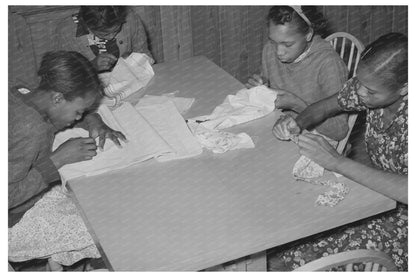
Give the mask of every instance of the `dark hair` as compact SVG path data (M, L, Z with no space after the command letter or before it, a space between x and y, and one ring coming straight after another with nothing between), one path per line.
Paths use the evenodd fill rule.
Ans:
M315 6L301 6L302 13L310 20L311 26L309 27L307 23L292 7L288 6L273 6L269 11L267 18L268 23L272 22L276 25L283 25L288 22L292 22L296 25L299 32L304 34L308 33L310 27L314 30L315 33L324 36L327 34L327 21L322 14L323 13L318 12Z
M126 21L127 13L127 6L81 6L78 16L90 29L99 31L108 29L113 27Z
M74 99L78 97L84 98L89 93L102 94L102 86L95 69L89 61L84 56L77 52L71 51L55 51L51 52L47 52L42 58L41 64L37 74L41 79L38 89L43 90L61 92L66 100L72 101Z
M381 77L383 81L383 85L393 90L399 90L404 84L408 82L408 39L406 35L399 33L389 33L380 37L365 48L361 56L361 59L359 65L365 65L370 66L374 73Z

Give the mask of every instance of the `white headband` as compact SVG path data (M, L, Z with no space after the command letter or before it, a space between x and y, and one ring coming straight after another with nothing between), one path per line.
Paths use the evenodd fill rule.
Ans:
M308 26L311 26L312 25L310 21L302 11L301 6L299 5L292 5L289 7L292 7L301 18L306 22Z

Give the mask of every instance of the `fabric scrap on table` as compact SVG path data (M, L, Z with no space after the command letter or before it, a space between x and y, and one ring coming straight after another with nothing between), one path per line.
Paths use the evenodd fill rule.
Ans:
M194 121L188 120L188 124L189 128L202 146L210 150L214 153L223 153L232 150L244 148L254 148L255 146L251 138L245 133L234 134L229 132L222 131L209 129L201 124Z
M228 95L221 105L216 107L210 115L199 116L191 119L195 121L201 121L203 126L209 129L222 129L263 117L275 110L275 106L274 102L276 98L277 92L264 86L259 86L249 89L243 89L239 91L234 95Z
M308 182L317 185L323 185L328 190L318 196L315 202L316 205L319 205L333 207L343 200L349 192L349 188L343 183L332 180L322 180L325 170L324 168L307 157L302 155L295 164L293 168L293 175L296 180ZM337 141L332 140L314 131L312 133L320 135L324 137L331 145L335 147L337 145ZM295 139L291 137L290 139L295 142ZM338 179L338 176L333 173L334 174Z
M323 176L324 172L324 168L313 161L307 157L302 155L295 164L293 168L293 176L297 179L306 179L317 178Z

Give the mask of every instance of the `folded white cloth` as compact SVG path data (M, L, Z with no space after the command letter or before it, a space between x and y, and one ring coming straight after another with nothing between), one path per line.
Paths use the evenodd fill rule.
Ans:
M147 85L149 81L153 78L154 72L146 54L138 53L133 53L125 59L119 58L115 66L112 71L99 74L99 76L104 85L104 93L110 98L114 99L117 104L123 99L136 92Z
M209 129L222 129L253 120L264 116L274 111L275 107L276 91L270 89L265 86L259 86L249 89L243 89L237 92L236 95L228 95L222 104L216 107L210 115L200 116L192 119L194 120L205 121L200 124Z
M188 125L192 132L198 140L201 145L206 148L216 153L223 153L227 151L242 148L254 148L255 146L251 138L245 133L233 134L233 133L216 130L209 129L200 124L188 119Z
M172 150L156 157L157 161L166 161L186 158L198 155L202 153L202 148L187 126L185 121L176 108L174 103L168 99L165 99L165 101L158 104L149 105L137 104L135 107L137 110L156 131L158 134L167 144Z
M195 101L195 98L174 97L170 96L163 96L146 95L141 98L135 108L139 107L165 103L165 102L169 101L173 102L173 103L180 114L183 114L187 112Z
M168 101L163 104L141 107L137 110L129 103L124 103L114 111L110 111L106 106L101 105L99 109L99 113L106 124L113 129L123 132L128 140L127 144L122 142L122 148L118 148L111 140L107 139L105 145L103 153L99 151L95 157L91 160L66 165L59 169L64 186L68 180L83 176L89 176L96 175L113 170L124 168L129 166L152 158L156 158L161 161L190 157L202 153L202 149L196 139L191 133L182 117L178 112L172 102ZM88 137L88 133L85 129L73 128L57 134L54 142L53 149L55 149L61 144L70 138L77 137Z

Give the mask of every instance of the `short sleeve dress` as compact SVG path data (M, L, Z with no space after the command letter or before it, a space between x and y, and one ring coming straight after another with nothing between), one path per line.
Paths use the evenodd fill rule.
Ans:
M291 271L296 268L319 258L340 252L357 249L371 249L385 252L391 256L399 271L408 271L408 210L407 205L399 203L395 210L368 218L351 224L346 227L341 227L318 235L305 241L298 241L284 247L279 247L271 250L268 255L270 271ZM386 124L383 118L384 109L368 109L360 100L357 93L360 84L356 78L351 78L343 87L338 96L338 104L346 111L358 111L367 110L365 139L367 151L374 166L383 170L404 175L408 175L408 101L407 96L402 98L399 107L392 120ZM365 264L355 264L353 270L362 272ZM337 270L344 270L340 266Z

